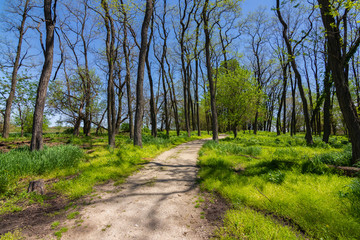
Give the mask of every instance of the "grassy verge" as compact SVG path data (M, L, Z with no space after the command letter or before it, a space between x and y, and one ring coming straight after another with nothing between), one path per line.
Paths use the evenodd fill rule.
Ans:
M58 134L45 136L56 142L62 142L70 145L62 145L51 147L46 147L44 150L36 152L30 152L27 147L21 147L6 153L0 154L0 215L8 212L21 211L25 201L28 204L35 202L43 203L47 196L41 196L26 193L27 185L30 180L39 179L49 180L52 184L47 186L47 190L63 195L70 199L77 199L93 191L94 185L103 183L112 180L117 184L121 183L130 175L135 171L139 169L147 162L162 152L182 143L200 138L194 135L187 137L185 133L178 137L172 132L169 138L160 132L158 139L145 134L143 138L143 148L135 147L132 142L128 137L121 135L117 136L116 141L117 148L113 149L107 148L107 135L88 137L74 137L70 135ZM204 133L204 137L210 137Z
M329 145L323 144L320 139L315 139L315 146L306 146L302 136L291 137L285 136L278 137L272 134L261 133L258 136L243 134L236 140L228 138L219 143L209 142L201 149L199 164L201 168L199 172L202 189L218 192L232 203L233 209L226 214L223 227L217 234L222 239L301 239L305 238L326 239L360 239L360 220L359 216L360 198L360 181L344 176L327 167L326 161L339 163L345 165L349 158L349 145L346 139L340 138L332 138Z

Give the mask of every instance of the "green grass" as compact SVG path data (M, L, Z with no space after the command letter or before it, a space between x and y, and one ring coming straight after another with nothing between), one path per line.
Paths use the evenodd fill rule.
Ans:
M71 143L71 145L62 145L54 147L45 147L43 151L32 152L26 147L21 147L6 153L0 154L0 175L0 215L11 212L20 211L25 206L36 202L42 204L46 200L46 196L26 193L27 185L31 179L56 179L53 184L47 186L47 191L53 191L70 199L77 199L92 192L95 185L112 181L116 184L121 184L129 175L143 167L144 164L162 152L167 150L179 144L199 138L193 132L191 138L183 131L179 137L173 132L170 132L170 137L166 137L165 133L159 132L159 138L154 138L146 134L143 137L143 148L133 146L132 142L127 136L119 135L116 138L116 148L112 149L107 146L107 135L84 137L86 136L74 137L72 135L60 134L50 134L45 137L51 137L52 141L61 141L67 143ZM204 133L202 137L211 137ZM85 148L85 151L80 149L79 147Z
M4 235L0 236L0 240L24 240L25 238L22 234L20 230L14 230L16 231L5 233Z
M58 221L56 221L51 224L51 229L53 229L57 228L60 224L60 222Z
M358 213L360 209L360 183L350 178L338 174L326 166L325 156L338 156L341 162L348 157L348 141L331 139L335 146L322 144L315 138L316 146L307 146L301 135L296 137L284 136L278 137L272 134L261 133L257 136L242 134L236 139L227 138L219 143L207 142L201 150L200 167L201 187L206 190L218 192L232 203L233 209L227 213L224 222L224 226L218 233L219 237L225 239L247 238L252 239L291 239L308 237L318 239L360 239L360 219ZM254 147L256 151L245 151L249 147ZM292 223L287 225L283 224L286 219Z
M61 239L63 233L67 232L68 230L68 228L64 227L62 228L58 231L53 234L58 238L56 239Z

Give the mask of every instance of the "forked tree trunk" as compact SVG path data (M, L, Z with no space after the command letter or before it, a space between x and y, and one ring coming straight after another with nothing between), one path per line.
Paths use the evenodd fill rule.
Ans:
M31 151L43 149L43 138L42 134L43 116L45 106L45 102L48 85L51 75L53 63L54 39L54 32L56 20L56 8L57 0L54 1L54 7L52 4L52 0L44 0L44 12L46 27L46 39L45 58L39 82L35 106L33 121L32 136L30 146ZM52 17L52 8L54 12Z

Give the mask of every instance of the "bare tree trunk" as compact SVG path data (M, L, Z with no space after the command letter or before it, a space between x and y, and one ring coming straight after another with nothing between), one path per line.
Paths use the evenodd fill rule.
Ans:
M301 76L298 70L297 66L289 38L288 39L287 31L288 27L281 15L280 8L280 0L277 0L276 3L277 15L279 20L283 26L283 37L285 41L287 48L288 54L289 54L291 58L290 62L294 72L297 83L301 98L302 99L304 116L306 128L305 138L307 142L307 144L313 144L313 142L311 130L311 126L309 114L307 101L304 90L302 85Z
M129 131L130 139L133 139L134 132L133 119L132 106L131 89L130 74L131 76L130 63L130 57L129 59L130 52L128 44L128 22L127 13L124 6L123 0L121 0L121 9L124 16L123 23L123 43L122 45L124 54L126 70L125 81L126 82L127 94L128 115L129 123Z
M210 31L208 22L209 20L209 15L208 8L209 0L205 0L202 15L204 23L205 43L206 61L207 73L209 85L211 107L212 119L213 140L217 142L218 142L218 123L217 112L215 94L215 89L212 72L212 68L210 58L211 58L210 53Z
M153 137L157 137L157 112L154 94L154 89L151 68L148 57L149 57L149 53L152 37L153 39L153 27L154 17L152 17L151 20L150 31L149 40L147 45L146 56L145 60L148 76L150 88L150 111L151 129L151 133Z
M54 34L56 19L56 8L57 0L54 1L54 5L52 5L52 0L44 0L44 12L46 27L46 37L45 60L43 66L42 72L40 78L38 87L36 100L34 113L33 122L32 136L30 146L31 151L43 149L42 127L43 123L43 115L45 106L45 102L48 85L51 75L53 63L54 39ZM54 12L52 17L52 8Z
M324 110L324 128L323 141L326 143L328 143L331 132L331 115L330 110L331 106L331 85L330 72L328 60L326 60L324 83L324 92L325 96L324 105L323 112Z
M3 127L2 136L3 138L7 138L9 137L10 125L10 119L12 103L15 95L16 86L17 82L17 75L20 63L20 59L22 46L23 38L26 31L25 26L25 24L28 12L30 10L29 5L29 0L26 0L24 7L21 24L19 28L18 27L19 32L19 36L16 54L15 60L12 73L11 80L11 86L10 90L9 95L6 101L6 106L4 118L4 123Z
M336 89L339 104L347 127L349 131L349 135L352 145L352 165L360 160L360 120L354 102L353 102L347 81L347 66L350 59L356 51L360 43L360 37L356 40L354 45L350 48L348 52L341 53L342 47L342 39L339 28L332 14L330 14L333 10L329 1L330 0L318 0L320 7L322 18L326 33L326 37L328 46L329 66L331 70Z
M165 59L168 67L169 77L169 79L167 79L167 75L165 75L166 80L167 80L170 96L171 101L173 110L174 112L175 123L177 135L178 137L180 134L180 125L178 112L177 101L173 77L171 73L171 69L170 64L168 60L166 55L165 54ZM169 81L170 78L170 83Z
M116 59L116 55L114 47L115 43L115 29L114 25L113 20L110 14L107 2L107 0L102 0L101 3L102 7L105 12L104 21L107 32L106 41L106 53L108 65L108 79L107 96L107 100L108 132L108 142L109 146L113 148L115 147L116 121L115 94L114 85L114 66Z
M144 72L146 56L147 46L147 38L148 28L151 20L153 9L153 0L146 0L146 9L141 31L141 46L139 55L138 68L137 82L136 91L137 96L136 97L136 112L135 117L134 140L134 145L141 146L142 148L142 127L143 123L144 105L143 85L144 79Z
M167 53L167 41L168 33L166 29L165 22L166 24L166 8L167 4L166 0L164 0L164 4L163 15L161 21L162 29L163 33L163 37L161 37L163 40L163 44L162 53L160 61L162 84L164 95L164 108L165 122L166 136L169 137L170 126L169 119L169 114L168 107L167 96L166 77L166 73L164 64L165 62L165 57ZM169 88L170 92L171 94L171 88L170 90Z
M295 78L294 82L292 76L291 71L289 71L290 75L291 88L292 96L292 112L291 119L290 132L291 136L296 135L296 100L295 102L296 94L295 96L296 90L296 80ZM289 68L290 70L290 67Z

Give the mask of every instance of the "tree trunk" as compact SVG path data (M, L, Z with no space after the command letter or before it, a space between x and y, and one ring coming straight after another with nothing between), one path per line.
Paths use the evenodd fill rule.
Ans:
M130 75L131 77L130 62L130 57L129 59L130 52L128 44L128 39L127 35L128 31L128 28L127 23L128 25L127 13L124 6L123 0L121 0L121 6L124 17L123 22L123 44L122 44L124 55L126 69L125 82L126 82L127 94L128 115L129 123L129 135L130 139L133 139L134 131L133 120L132 105L131 88Z
M32 136L30 146L31 151L43 149L42 127L43 123L43 115L45 106L45 102L48 85L51 75L53 63L54 39L54 32L56 20L56 8L57 0L54 1L54 5L52 7L52 0L44 0L44 12L46 27L46 39L45 58L40 78L38 87L36 100L34 113L33 122ZM54 12L52 18L52 8Z
M168 102L167 95L168 91L166 86L167 81L166 80L166 73L164 63L165 65L165 57L167 53L167 43L168 31L167 33L165 22L166 24L166 0L164 0L164 4L163 15L161 21L162 28L163 32L163 44L162 53L160 61L161 73L162 83L164 98L164 108L165 122L166 136L169 137L170 125L169 121L169 117Z
M149 40L147 45L146 56L145 61L148 75L150 90L150 111L151 129L151 133L153 137L157 137L157 112L154 94L154 89L152 76L151 71L151 67L148 59L149 55L150 46L153 35L153 17L152 17L150 29L150 33Z
M319 5L321 6L320 11L321 9L322 20L325 28L328 47L329 64L332 74L336 89L337 98L347 127L349 131L349 135L352 145L352 165L360 160L360 120L348 86L346 75L347 64L349 60L355 52L358 45L353 45L354 49L350 49L348 53L341 54L342 46L342 38L340 35L340 31L332 14L329 13L333 11L331 7L329 0L318 0ZM359 42L360 38L356 40Z
M327 59L325 68L326 68L325 72L324 83L324 95L325 93L324 107L323 109L324 113L323 118L324 116L324 128L323 141L326 143L328 143L330 134L331 134L331 123L330 121L331 117L330 113L331 97L331 86L330 71L328 61Z
M10 125L10 119L12 103L15 95L16 86L17 82L17 75L19 67L23 38L26 31L24 28L25 28L25 24L27 16L29 9L28 4L29 6L29 0L26 0L24 7L21 24L18 30L19 30L19 36L16 54L15 60L12 73L11 80L11 86L8 98L6 101L6 106L4 118L4 122L2 136L3 138L7 138L9 137Z
M146 56L147 46L147 37L148 29L152 15L153 9L153 0L146 0L146 9L141 31L141 44L139 56L138 67L137 79L136 94L137 94L136 99L136 111L135 118L134 141L134 145L141 146L142 148L142 127L143 123L144 105L143 85L144 79L144 72Z
M210 98L211 109L212 117L212 123L213 137L212 137L214 141L218 142L218 123L217 112L215 94L215 88L213 79L211 62L210 49L210 34L209 23L208 8L209 0L205 0L205 1L202 14L204 23L205 43L206 60L207 74L209 84Z
M294 72L300 94L301 100L302 98L304 116L306 128L305 138L307 142L310 146L313 142L311 130L311 126L309 114L307 101L304 90L302 85L301 76L298 70L297 66L289 38L288 39L287 31L288 27L281 15L280 9L280 5L279 0L276 1L277 15L279 20L283 26L283 37L285 41L287 48L288 54L289 54L291 58L290 62Z
M102 7L105 12L104 22L105 24L107 34L106 37L106 53L108 65L108 76L107 99L107 108L108 130L108 143L111 148L115 148L116 120L115 96L114 83L114 66L116 58L116 54L114 46L115 44L115 30L114 23L109 11L108 5L106 0L102 0L101 3Z

